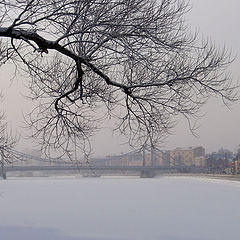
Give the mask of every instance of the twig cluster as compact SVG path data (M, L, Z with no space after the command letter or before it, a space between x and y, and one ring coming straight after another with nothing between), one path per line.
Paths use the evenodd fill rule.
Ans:
M34 109L28 117L28 121L32 128L34 137L42 138L43 149L62 149L65 153L72 148L72 144L78 142L84 149L88 143L88 139L101 121L108 117L116 118L118 124L116 129L128 137L130 145L156 145L163 136L167 135L174 124L175 116L182 114L188 119L195 116L201 106L213 95L220 96L224 102L231 102L236 100L236 86L232 84L231 77L224 72L232 60L226 49L219 49L209 40L199 42L196 34L191 34L184 21L184 15L189 9L189 5L181 0L30 0L1 0L0 5L0 37L2 41L0 48L0 62L11 61L20 70L26 71L29 77L29 88L31 92L31 99L39 101L39 105Z

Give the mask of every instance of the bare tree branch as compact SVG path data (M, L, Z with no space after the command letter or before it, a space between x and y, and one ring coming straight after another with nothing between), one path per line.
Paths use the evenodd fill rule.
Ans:
M42 139L43 148L46 152L56 148L69 153L78 140L80 148L97 128L99 123L108 117L114 118L118 121L117 130L129 137L129 143L133 145L155 145L170 132L175 123L175 117L180 114L189 119L195 116L200 108L212 96L220 96L224 102L232 102L237 100L236 90L237 86L232 83L231 77L225 70L233 60L227 50L218 48L209 40L199 41L196 34L191 34L184 21L184 15L189 9L189 4L183 0L71 0L5 0L0 2L0 37L2 41L0 48L0 62L11 61L28 74L31 93L30 99L39 100L39 104L27 118L33 130L33 137Z

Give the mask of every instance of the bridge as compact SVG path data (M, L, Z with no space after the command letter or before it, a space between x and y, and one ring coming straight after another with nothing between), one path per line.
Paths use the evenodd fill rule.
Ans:
M48 159L34 156L24 153L18 151L13 149L5 149L8 153L13 155L19 159L29 159L34 160L42 164L32 166L22 165L5 165L2 157L1 171L0 175L2 175L4 179L8 172L23 172L46 171L77 171L82 174L90 173L88 175L97 176L102 174L127 173L136 173L140 175L140 177L147 178L154 177L156 174L170 172L180 172L184 171L182 167L158 166L154 166L154 160L152 152L151 153L150 165L146 165L145 153L145 149L131 152L128 154L137 154L138 159L141 158L140 160L142 164L137 166L121 165L122 166L114 165L101 165L99 166L94 164L92 165L89 164L85 165L79 164L79 162L59 160L60 159ZM127 154L122 155L117 157L127 156ZM51 165L46 165L46 163L51 163Z
M14 172L19 171L23 172L46 171L71 171L75 170L82 173L86 172L90 172L93 176L95 175L107 173L132 172L137 173L143 178L150 178L155 176L156 174L168 172L177 172L182 170L182 169L174 167L154 166L82 166L80 167L75 165L63 166L46 166L42 165L44 166L6 166L5 168L5 172Z

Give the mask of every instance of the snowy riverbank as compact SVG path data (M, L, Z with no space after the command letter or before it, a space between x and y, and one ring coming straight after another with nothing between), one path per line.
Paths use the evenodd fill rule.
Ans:
M182 176L172 176L150 179L128 178L76 178L72 177L62 178L29 178L9 179L5 181L0 181L0 228L1 238L8 240L36 240L40 239L55 240L132 240L158 239L169 240L212 240L239 239L240 235L239 231L240 213L239 201L240 197L240 182Z

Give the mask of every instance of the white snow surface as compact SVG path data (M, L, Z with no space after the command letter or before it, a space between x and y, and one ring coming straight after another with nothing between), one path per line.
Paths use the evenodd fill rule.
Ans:
M227 240L240 240L240 182L235 182L224 180L214 180L205 178L185 177L161 177L152 179L126 178L31 178L9 179L5 181L0 181L0 239L9 240L139 240Z

